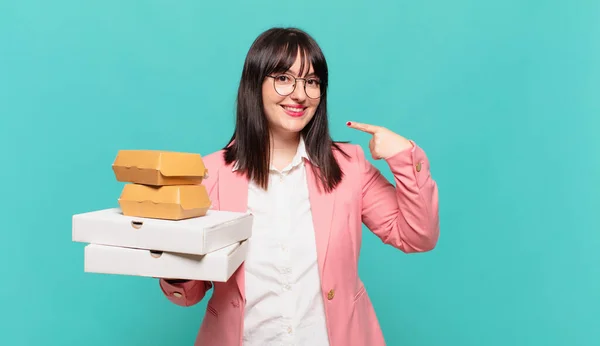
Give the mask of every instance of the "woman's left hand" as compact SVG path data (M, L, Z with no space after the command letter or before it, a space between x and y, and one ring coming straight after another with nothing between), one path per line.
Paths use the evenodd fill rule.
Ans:
M413 144L407 139L383 127L355 122L348 122L347 125L352 128L371 134L372 136L369 142L369 147L372 157L377 160L380 159L387 159L402 151L413 147Z

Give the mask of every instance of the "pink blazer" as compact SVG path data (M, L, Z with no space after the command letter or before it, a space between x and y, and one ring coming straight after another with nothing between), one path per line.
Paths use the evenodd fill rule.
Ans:
M414 147L406 150L386 160L394 177L394 186L367 160L362 147L352 144L340 144L351 157L346 158L335 150L336 157L345 175L344 179L334 192L327 194L320 192L310 166L310 162L306 160L309 189L317 243L318 262L325 305L330 346L379 346L385 343L372 303L357 273L363 223L384 242L406 253L430 251L435 247L439 236L438 195L437 186L430 173L430 166L424 151L413 143ZM183 284L170 284L160 279L160 287L170 301L181 306L191 306L203 299L208 290L214 288L194 345L235 346L242 345L244 309L245 304L244 265L242 265L226 283L217 283L198 281L190 281ZM210 176L204 183L213 202L213 209L247 212L248 179L233 172L231 165L225 165L222 155L222 150L203 157Z

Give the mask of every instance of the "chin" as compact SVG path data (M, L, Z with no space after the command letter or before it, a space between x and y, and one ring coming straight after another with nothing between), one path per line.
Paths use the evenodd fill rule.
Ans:
M289 133L300 134L304 127L299 127L297 128L287 129L287 132Z
M305 127L308 123L311 118L309 117L303 117L301 118L292 118L282 119L281 124L285 127L290 129L301 129Z
M306 124L304 122L300 123L292 124L283 122L279 127L280 131L288 133L298 133L302 131Z

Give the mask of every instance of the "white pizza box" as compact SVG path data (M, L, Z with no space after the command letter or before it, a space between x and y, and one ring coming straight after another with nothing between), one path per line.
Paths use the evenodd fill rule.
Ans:
M162 252L140 249L128 248L94 244L87 245L84 249L84 271L88 273L109 274L146 277L211 281L220 282L226 282L237 269L245 259L247 252L247 241L242 241L204 255L191 255L178 253Z
M72 240L76 242L151 250L200 255L209 253L249 238L252 233L253 214L248 213L214 210L210 210L204 216L181 220L170 220L128 216L124 215L119 207L77 214L72 217Z

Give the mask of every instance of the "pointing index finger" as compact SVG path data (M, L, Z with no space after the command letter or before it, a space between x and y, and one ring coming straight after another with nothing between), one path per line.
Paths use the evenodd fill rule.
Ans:
M376 126L362 123L354 122L348 122L347 125L352 128L368 133L373 134L375 133L378 127Z

